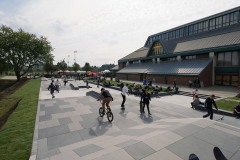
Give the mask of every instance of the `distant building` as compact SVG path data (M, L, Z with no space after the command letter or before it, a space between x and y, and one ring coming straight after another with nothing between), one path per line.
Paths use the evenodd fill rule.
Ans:
M156 83L172 84L175 79L178 85L188 85L189 80L199 79L202 86L220 85L231 86L240 86L240 7L237 7L190 23L155 34L148 37L144 46L124 57L118 61L119 70L117 73L117 77L121 80L128 80L141 81L144 79L149 79Z

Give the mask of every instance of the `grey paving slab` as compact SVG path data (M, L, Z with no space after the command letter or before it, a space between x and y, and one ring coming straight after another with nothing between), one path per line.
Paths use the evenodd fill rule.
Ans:
M96 133L90 128L88 129L83 129L79 131L78 131L82 139L85 140L97 137Z
M176 133L181 136L184 137L188 136L201 130L202 128L192 124L190 124L185 126L184 126L173 131L175 133Z
M137 140L129 140L129 141L118 144L115 146L122 148L135 144L141 142Z
M203 141L193 136L185 137L186 138L179 140L180 141L174 143L169 146L166 147L168 150L174 153L178 156L183 159L188 159L189 155L192 153L196 154L199 158L201 160L215 160L213 153L213 151L214 145L205 141ZM229 159L230 153L228 153L224 152Z
M52 127L41 129L39 129L38 136L39 139L45 138L58 135L61 134L67 133L70 132L70 131L67 125L61 125L59 126Z
M82 157L89 154L102 150L104 148L94 145L95 144L90 144L92 145L89 145L72 150L77 153L80 157Z
M71 123L72 123L72 122L71 118L67 117L68 118L59 118L58 120L60 124L61 125L65 125Z
M240 156L240 150L239 150L235 153L234 154L230 159L231 160L239 160Z
M61 152L57 149L52 149L54 150L50 150L46 152L43 152L38 154L36 159L39 160L41 160L49 157L52 156L59 154Z
M128 154L134 158L134 159L139 160L152 154L156 152L155 150L154 150L150 147L144 143L142 142L141 142L125 147L124 149Z
M159 159L166 160L182 160L181 158L176 155L172 152L166 149L163 149L150 155L142 159L143 160L161 160Z
M213 128L208 127L192 135L195 137L202 140L224 149L229 152L231 152L233 153L237 151L239 147L240 143L240 138L237 136L229 134Z
M55 136L49 137L47 140L48 144L48 148L49 150L54 149L67 145L81 141L82 141L82 139L80 135L77 131L73 131L75 132L65 133L67 134L62 134Z
M45 121L52 120L52 116L50 115L45 115L43 116L39 116L39 121L42 122L40 121Z
M129 155L125 150L117 150L117 151L107 154L95 159L96 160L134 160L134 158Z

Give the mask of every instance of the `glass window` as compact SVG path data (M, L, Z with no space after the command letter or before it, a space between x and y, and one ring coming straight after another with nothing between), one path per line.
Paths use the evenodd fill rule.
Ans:
M172 32L169 32L169 40L173 39L172 38Z
M236 24L238 21L238 11L236 12L230 13L230 26L232 24Z
M183 36L187 36L188 34L188 26L187 26L183 28Z
M175 31L176 33L175 38L179 38L179 29Z
M223 85L230 85L230 76L226 75L226 77L224 74L223 79Z
M218 67L219 66L223 66L224 58L224 53L218 53L217 62Z
M231 86L236 86L237 87L238 86L238 82L239 80L238 76L234 76L230 77L232 78L231 82Z
M209 27L209 30L215 29L216 21L215 17L214 19L212 19L208 22L210 23Z
M208 31L208 21L204 21L203 24L203 31Z
M224 59L225 57L224 62L224 66L230 66L231 64L231 52L225 52L225 54Z
M173 31L173 39L176 39L176 31L177 30Z
M203 26L202 27L203 23L198 23L198 31L199 33L202 32Z
M194 30L193 32L194 34L198 33L198 24L194 24L194 28L193 26Z
M240 62L239 63L240 58L240 54L239 56L240 52L234 51L236 52L232 52L232 65L234 66L238 66Z
M229 24L229 14L225 15L223 17L223 26L228 26Z
M216 28L218 28L222 27L222 17L218 17L217 19L216 17Z
M191 35L193 34L193 28L194 30L193 25L190 25L188 28L188 34Z
M179 36L180 38L183 37L183 29L182 27L179 31Z

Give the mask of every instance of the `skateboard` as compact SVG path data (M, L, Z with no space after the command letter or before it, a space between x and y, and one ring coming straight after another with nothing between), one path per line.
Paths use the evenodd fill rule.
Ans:
M227 160L227 158L226 158L218 147L214 147L213 151L214 153L214 157L215 155L216 160Z
M189 160L199 160L199 159L196 155L192 153L192 154L189 155Z
M125 107L123 106L121 106L121 110L125 110Z

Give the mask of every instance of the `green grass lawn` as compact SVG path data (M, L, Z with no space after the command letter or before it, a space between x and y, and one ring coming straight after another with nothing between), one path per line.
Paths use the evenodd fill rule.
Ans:
M218 108L229 111L233 111L233 107L237 106L240 102L240 98L234 97L229 97L231 98L220 99L222 100L217 100L216 103L218 107Z
M34 132L35 118L37 109L39 92L40 86L40 79L32 79L10 96L10 98L22 98L18 106L9 118L5 125L1 128L0 133L0 150L1 160L28 160L31 153L32 141Z

